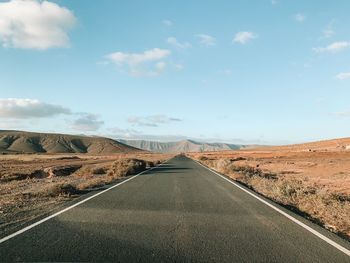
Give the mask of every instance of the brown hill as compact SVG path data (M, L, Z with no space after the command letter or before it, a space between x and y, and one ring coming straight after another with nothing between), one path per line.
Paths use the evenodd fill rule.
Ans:
M245 145L241 145L222 143L213 143L199 142L191 140L185 140L174 142L159 142L155 141L135 140L118 140L121 142L128 145L141 149L154 152L167 153L195 152L217 151L232 150L236 150L241 149L247 147Z
M59 134L39 133L16 131L0 131L0 153L78 153L101 154L128 153L136 152L141 150L108 138L83 136Z
M264 147L260 147L253 150L263 150L284 151L350 151L350 138L340 138L338 139L326 140L306 143L281 146Z

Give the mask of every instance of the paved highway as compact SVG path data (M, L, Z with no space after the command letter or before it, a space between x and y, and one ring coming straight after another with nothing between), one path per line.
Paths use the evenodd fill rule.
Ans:
M20 234L0 244L0 261L94 261L133 262L350 262L349 256L262 202L195 162L185 157L175 157L162 166L134 178ZM345 248L350 249L347 242L301 218L294 216L322 234L333 240Z

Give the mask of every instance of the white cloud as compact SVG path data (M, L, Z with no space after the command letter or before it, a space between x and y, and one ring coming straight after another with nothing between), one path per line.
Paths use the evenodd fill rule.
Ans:
M190 43L186 42L182 43L178 41L175 37L171 37L167 38L167 43L175 47L175 48L182 49L187 49L191 47L192 45Z
M69 115L73 113L70 110L70 109L57 105L45 103L38 100L31 99L11 98L7 98L5 99L0 99L0 118L18 119L35 118L39 118L50 117L62 114Z
M216 44L216 39L212 36L205 34L197 34L196 37L200 39L199 40L200 44L201 44L208 47L211 46L217 45Z
M233 38L233 43L236 43L245 44L251 40L252 40L258 37L255 33L246 31L243 31L236 33L234 39Z
M75 130L87 132L92 131L97 131L104 123L105 122L101 121L97 115L88 113L80 113L81 117L80 117L73 122L72 127Z
M33 125L33 120L29 120L23 119L20 120L16 119L1 119L0 125L0 129L7 130L28 130L36 124Z
M294 19L298 22L304 22L306 20L306 16L303 14L299 13L295 15L294 14Z
M166 65L158 63L161 62L171 54L170 50L155 48L150 50L147 50L141 53L131 53L117 52L109 54L106 57L108 60L116 64L121 67L126 67L129 73L133 76L155 76L162 73L158 70L163 68L159 65Z
M43 50L56 47L69 47L69 38L66 32L69 30L76 24L76 19L72 12L68 9L60 6L58 4L47 1L31 0L12 0L8 2L0 3L0 41L4 47L8 47L28 49L36 49Z
M274 5L278 4L278 1L276 0L271 0L271 4Z
M125 129L117 127L112 127L114 128L109 128L108 131L113 134L113 137L124 138L133 138L135 136L142 134L140 131L133 129Z
M169 117L165 115L150 115L152 116L141 117L137 116L131 117L128 118L128 122L134 125L138 126L157 127L161 124L163 124L173 122L178 122L182 121L181 119L177 118Z
M342 41L338 42L335 42L325 47L321 47L313 48L314 51L318 53L325 53L323 52L336 53L342 51L350 47L350 42L346 41Z
M350 77L350 72L343 72L341 73L340 73L337 75L336 76L337 79L342 80L349 79Z
M326 38L331 38L335 33L334 29L333 28L333 21L331 22L324 28L323 33L323 37Z
M133 65L135 65L150 61L155 61L160 60L170 55L170 51L157 48L156 48L149 50L145 51L142 53L129 53L117 52L107 55L107 57L111 60L116 63L125 63Z
M162 24L166 26L172 26L173 24L173 22L169 20L166 19L162 21Z
M177 70L181 70L185 67L181 64L174 64L174 66Z
M155 67L159 72L164 70L166 66L166 63L162 61L157 63L156 63Z
M350 117L350 111L346 111L342 112L337 112L333 114L339 117Z

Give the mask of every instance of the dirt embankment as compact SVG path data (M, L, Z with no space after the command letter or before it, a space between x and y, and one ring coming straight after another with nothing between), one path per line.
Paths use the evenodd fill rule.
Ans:
M47 213L62 205L66 202L96 189L115 182L126 176L136 174L146 169L157 165L171 157L170 155L143 153L145 154L124 154L108 156L93 156L79 155L75 156L61 155L27 155L5 156L0 156L0 232L5 234L10 232L14 229L30 220Z
M314 151L310 152L270 151L238 151L210 153L205 154L201 153L188 154L188 156L197 160L211 168L236 180L241 183L246 185L261 194L283 205L296 212L305 216L328 229L350 240L350 153L342 151L331 151L318 152Z

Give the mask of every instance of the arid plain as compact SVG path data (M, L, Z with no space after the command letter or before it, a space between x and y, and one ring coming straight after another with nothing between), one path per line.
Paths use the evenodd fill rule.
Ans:
M257 192L279 203L348 239L350 235L350 139L341 139L294 145L274 147L264 147L247 150L198 153L188 153L189 156L217 171L224 174L253 189Z
M2 155L0 155L0 230L3 235L12 232L16 229L39 217L53 212L74 199L94 191L103 189L106 185L110 185L130 176L155 166L168 159L174 155L152 153L124 145L110 139L79 136L14 132L2 132L0 139Z
M350 235L350 138L284 146L247 148L237 150L194 152L154 153L126 145L110 139L68 135L13 132L3 132L1 139L3 153L0 157L0 228L4 235L40 217L61 208L70 202L83 195L106 188L110 185L161 163L178 154L184 154L229 177L295 212L348 239Z

